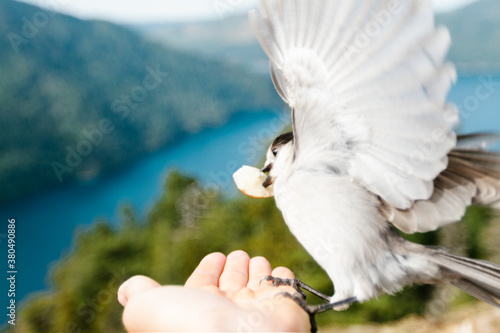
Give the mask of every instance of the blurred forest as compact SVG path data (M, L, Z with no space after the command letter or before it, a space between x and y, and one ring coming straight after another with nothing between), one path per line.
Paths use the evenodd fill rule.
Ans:
M93 226L78 232L73 250L52 271L51 279L53 287L52 291L36 295L20 310L18 324L8 332L28 333L65 332L123 332L121 321L122 309L116 299L116 293L120 284L129 277L137 274L148 275L163 284L183 284L188 276L206 254L216 251L227 253L242 248L252 256L262 255L268 258L273 266L287 266L296 272L297 277L328 294L332 294L333 290L329 278L316 264L289 232L273 199L252 199L239 195L233 198L227 198L216 192L208 191L194 179L173 171L166 181L164 194L144 220L139 220L130 207L123 207L120 227L112 228L110 222L104 220L96 221ZM331 313L319 316L319 325L391 321L409 314L435 313L436 306L428 307L438 299L440 312L472 300L467 294L461 292L451 299L440 300L439 287L419 286L409 288L394 296L384 296L366 303L352 306L348 311ZM490 208L471 207L462 223L451 225L440 232L412 235L410 239L428 244L437 244L450 246L460 253L477 258L491 259L500 253L500 245L497 240L500 233L500 221L489 223L494 217Z
M236 37L236 33L248 25L245 17L228 18L224 24L233 24L234 30L222 27L221 22L134 27L135 32L120 26L98 21L83 21L59 14L55 15L13 0L0 0L0 35L9 37L0 39L0 189L0 203L42 188L57 185L59 180L53 168L53 161L67 165L68 149L75 151L90 138L99 143L91 145L93 152L64 174L64 180L88 179L117 168L145 153L159 149L190 133L194 133L205 127L222 125L231 114L242 111L282 108L282 104L267 75L268 65L252 34ZM121 207L121 220L118 226L108 220L97 220L89 227L78 230L71 252L55 265L50 275L53 290L35 295L20 308L17 327L4 327L4 331L20 333L43 332L123 332L121 321L122 308L116 300L116 292L122 282L136 274L147 275L164 284L182 284L202 257L213 251L228 253L241 248L253 256L266 256L273 266L289 266L300 279L328 294L334 293L328 278L290 233L272 199L250 199L238 194L235 198L208 191L195 179L174 171L165 182L163 195L146 217L140 218L129 205ZM438 22L448 24L454 41L450 56L463 72L500 71L499 45L500 35L500 2L496 0L481 0L462 10L438 16ZM408 288L396 296L384 296L342 312L319 315L320 325L392 321L410 314L436 314L475 300L460 291L455 296L443 298L442 287L421 286ZM437 232L405 236L423 244L448 246L457 254L500 262L500 219L488 208L471 206L462 222L451 225ZM106 135L102 128L102 120L109 120L113 126L113 135ZM47 23L33 26L33 17L48 17ZM475 29L468 29L463 23L466 17L474 23ZM242 61L249 65L245 70L241 68Z
M0 1L0 37L0 65L0 170L0 203L27 193L68 180L93 178L101 173L121 166L143 153L157 150L186 134L194 133L206 127L222 125L235 112L276 108L282 105L269 78L251 73L233 65L201 57L151 42L123 27L99 21L82 21L65 15L52 13L17 1Z

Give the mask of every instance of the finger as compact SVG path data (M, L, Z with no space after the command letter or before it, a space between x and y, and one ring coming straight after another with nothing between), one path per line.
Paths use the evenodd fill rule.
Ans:
M262 278L271 275L272 270L271 265L268 260L263 257L255 257L250 260L249 267L249 277L248 288L254 290L260 286Z
M208 255L200 261L199 265L193 272L184 285L187 287L191 287L196 288L208 286L218 286L220 277L225 265L226 259L225 255L221 253L213 253Z
M228 255L224 268L219 280L219 286L222 291L237 291L242 289L246 287L248 282L249 264L250 259L248 254L242 251L235 251Z
M285 267L276 267L272 272L272 276L274 277L278 277L284 279L294 279L295 277L292 271L289 269Z
M118 292L118 300L122 306L125 306L130 298L145 291L156 288L160 287L160 284L153 280L147 277L143 276L134 276L126 281L119 287Z
M283 279L294 279L295 277L292 271L289 269L285 267L276 267L272 272L272 276L275 277ZM290 294L294 294L297 292L294 287L288 286L281 286L277 289L280 289L279 292L286 292Z

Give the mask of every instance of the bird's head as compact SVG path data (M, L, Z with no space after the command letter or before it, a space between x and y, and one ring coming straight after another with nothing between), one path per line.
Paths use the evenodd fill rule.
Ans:
M293 161L294 148L293 145L293 135L291 132L280 135L276 138L271 145L267 153L267 160L263 169L260 170L256 168L248 166L244 166L234 173L233 177L238 188L245 194L251 197L258 198L265 198L272 197L274 193L273 185L277 178L290 167Z
M293 132L290 132L279 135L273 142L268 149L266 157L267 159L264 168L260 171L269 174L262 185L266 188L274 183L277 178L281 174L287 169L291 166L293 159L294 152L293 141Z

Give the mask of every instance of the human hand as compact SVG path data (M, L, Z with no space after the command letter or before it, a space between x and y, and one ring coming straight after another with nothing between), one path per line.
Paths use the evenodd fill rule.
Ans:
M283 278L294 278L293 274L289 269L281 267L272 270L269 262L263 257L250 258L244 251L236 251L226 256L220 253L213 253L205 257L189 278L184 286L161 286L152 279L142 276L133 277L122 284L118 292L118 299L124 307L123 322L129 332L207 331L295 331L310 331L309 317L293 300L276 295L283 292L296 293L292 287L272 287L270 282L260 280L267 275Z

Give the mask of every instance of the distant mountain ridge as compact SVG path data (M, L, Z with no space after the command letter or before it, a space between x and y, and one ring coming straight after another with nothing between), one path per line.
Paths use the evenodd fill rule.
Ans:
M281 100L275 95L269 78L250 73L237 66L205 58L147 41L137 34L117 25L96 21L82 21L65 15L48 12L37 7L10 0L0 1L0 107L0 202L65 180L93 178L101 172L115 168L145 152L156 150L170 143L184 134L198 131L204 127L222 125L232 113L282 107Z
M248 21L247 15L228 16L225 20L191 22L169 23L163 24L163 23L144 25L130 25L129 27L144 36L149 40L180 49L186 51L195 51L206 56L218 59L223 59L228 62L243 65L252 70L267 74L268 70L268 60L265 54L261 49L257 41Z
M491 73L500 74L500 1L496 0L480 0L453 12L438 14L436 23L447 26L450 31L452 39L452 45L449 52L449 59L454 62L460 72L467 73Z
M169 24L159 24L144 26L132 26L132 28L145 35L148 39L174 46L184 50L193 50L212 57L226 59L235 63L243 64L252 69L262 72L267 71L267 58L261 50L249 24L247 15L241 15L226 18L220 21L194 22ZM453 40L448 59L454 62L461 74L500 73L500 0L480 0L462 8L448 13L440 13L436 15L436 24L448 26Z

